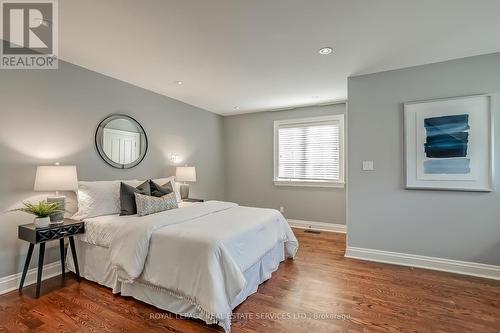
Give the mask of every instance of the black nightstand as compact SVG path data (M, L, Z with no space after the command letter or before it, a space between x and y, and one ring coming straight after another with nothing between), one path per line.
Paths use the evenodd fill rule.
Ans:
M40 244L39 251L39 255L37 279L36 294L36 298L38 298L40 294L41 281L46 242L54 240L59 240L62 271L63 278L65 273L65 253L64 238L68 237L73 256L74 264L78 281L80 281L78 262L73 235L82 234L85 232L85 222L65 219L63 223L51 225L45 228L36 228L34 224L19 225L18 230L18 238L30 242L19 288L19 292L22 290L30 262L34 247L36 244Z
M204 202L204 199L196 199L192 198L188 198L186 199L182 199L183 202Z

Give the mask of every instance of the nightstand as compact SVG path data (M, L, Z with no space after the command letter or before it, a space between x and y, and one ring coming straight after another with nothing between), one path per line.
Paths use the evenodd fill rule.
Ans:
M36 298L38 298L40 294L41 281L46 242L54 240L59 240L62 272L63 278L65 274L65 253L64 238L69 238L69 243L73 256L74 264L78 281L80 281L78 262L73 235L82 234L85 232L85 226L84 222L67 219L64 219L63 223L59 224L53 224L45 228L36 228L34 224L19 225L18 230L18 238L26 241L30 243L25 263L19 288L20 292L23 287L33 251L35 245L39 243L39 255L36 292Z
M192 198L188 198L186 199L182 199L183 202L204 202L204 199L196 199Z

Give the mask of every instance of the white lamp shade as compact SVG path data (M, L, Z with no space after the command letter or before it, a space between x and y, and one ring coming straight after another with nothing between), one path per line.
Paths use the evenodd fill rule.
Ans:
M34 189L36 191L76 191L78 188L77 171L76 166L38 166L37 169L35 182Z
M182 167L177 167L176 170L176 181L192 182L196 182L196 171L195 167L184 166Z

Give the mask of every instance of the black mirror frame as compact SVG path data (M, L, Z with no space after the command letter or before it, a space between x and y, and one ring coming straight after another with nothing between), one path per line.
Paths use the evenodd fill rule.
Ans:
M115 168L120 169L130 169L136 166L142 162L146 155L148 150L148 139L145 131L141 124L133 118L127 115L123 114L113 114L108 116L103 120L99 124L95 133L95 145L98 152L101 158L109 165ZM144 139L145 149L142 151L138 159L131 163L127 164L123 164L117 163L111 160L105 153L103 149L102 144L103 131L107 124L116 119L125 119L130 121L136 125L140 131L141 139L141 144Z

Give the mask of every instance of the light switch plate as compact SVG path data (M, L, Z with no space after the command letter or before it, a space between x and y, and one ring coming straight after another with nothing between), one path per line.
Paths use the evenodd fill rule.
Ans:
M362 170L365 171L373 171L374 169L374 161L363 161L362 164Z

